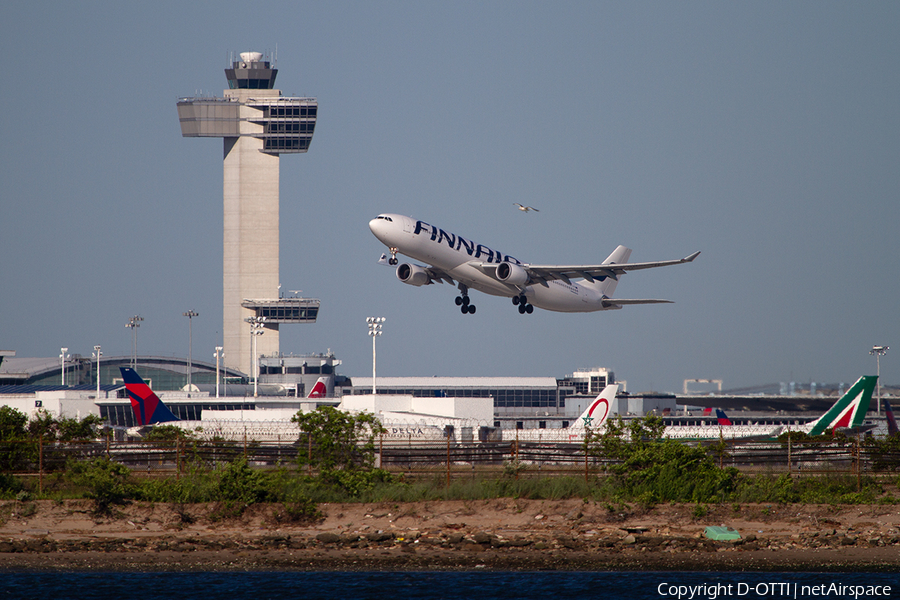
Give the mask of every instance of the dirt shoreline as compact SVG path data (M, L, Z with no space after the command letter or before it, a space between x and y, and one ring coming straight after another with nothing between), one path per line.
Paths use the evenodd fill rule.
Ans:
M691 505L664 505L648 508L573 500L496 500L320 505L325 518L313 524L290 523L281 505L253 505L239 519L216 519L216 505L177 505L137 503L115 508L110 516L97 516L90 501L0 502L0 571L135 571L446 570L494 569L498 570L685 571L900 571L900 508L894 506L756 505L724 505L705 508ZM703 533L708 525L730 526L742 535L736 542L708 540Z

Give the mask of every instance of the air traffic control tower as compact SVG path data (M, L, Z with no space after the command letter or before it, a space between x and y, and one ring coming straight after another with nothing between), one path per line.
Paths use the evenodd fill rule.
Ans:
M224 137L224 178L223 342L226 366L254 375L250 318L265 317L263 332L255 341L256 355L276 355L279 351L279 327L282 323L315 323L319 307L319 300L303 298L283 298L279 291L279 162L281 154L306 153L313 137L317 114L317 99L304 97L284 97L274 86L277 70L259 52L244 52L225 71L229 87L222 97L179 98L177 108L183 137Z

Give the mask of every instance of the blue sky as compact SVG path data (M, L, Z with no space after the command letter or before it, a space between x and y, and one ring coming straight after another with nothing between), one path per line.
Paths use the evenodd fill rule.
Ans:
M0 347L24 356L56 356L61 346L88 356L96 343L109 355L131 353L128 317L140 313L139 354L187 355L187 309L200 312L193 325L194 359L210 360L221 331L222 141L181 138L175 106L180 96L223 93L228 55L244 50L277 51L278 87L287 95L317 96L321 108L309 154L281 158L281 277L284 287L323 300L318 324L282 328L281 350L294 353L335 351L347 376L369 374L372 354L364 317L386 316L384 335L378 340L379 374L397 376L458 375L561 376L583 367L608 366L635 391L680 389L684 378L721 378L727 388L781 381L848 382L875 370L872 345L898 343L900 180L900 3L784 2L342 2L56 3L38 1L7 6L0 28L3 57L0 228ZM539 264L601 262L618 243L633 248L632 260L672 259L703 251L692 265L630 274L617 286L620 297L672 299L676 303L573 316L543 312L521 317L508 300L476 295L477 315L460 315L451 286L408 287L375 261L383 250L366 225L379 212L401 212ZM882 359L883 380L896 384L895 356ZM541 213L521 214L512 202L535 206Z

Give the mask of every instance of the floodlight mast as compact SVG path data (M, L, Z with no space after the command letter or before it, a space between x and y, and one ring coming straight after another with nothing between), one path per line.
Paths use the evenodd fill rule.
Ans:
M216 398L219 398L220 380L220 361L223 356L223 346L216 346L214 355L216 360Z
M132 363L131 365L132 369L136 369L136 328L140 327L140 323L144 320L141 316L135 315L129 319L129 322L125 324L125 328L131 328L132 332Z
M187 366L187 383L188 393L190 393L192 389L191 384L192 386L192 318L200 315L192 309L183 313L183 316L188 317L189 321L189 350Z
M366 321L368 325L368 335L372 337L373 376L372 381L372 392L373 396L376 395L376 345L375 341L378 336L382 335L382 328L386 318L382 317L367 317Z
M886 353L890 348L886 345L880 345L882 346L875 345L869 352L870 355L874 355L876 357L877 381L877 417L881 415L880 368L880 357L886 354Z
M251 366L251 376L255 370L254 383L254 397L258 397L258 386L259 362L256 350L257 345L256 341L258 336L265 333L265 327L266 317L249 317L244 320L250 324L251 348L252 359Z
M95 345L94 348L93 358L95 358L97 362L97 375L96 373L97 381L97 399L101 398L100 397L100 357L102 356L101 345Z
M59 356L61 360L61 385L64 386L66 385L65 370L65 366L66 360L70 357L65 353L69 352L67 347L61 347L61 353Z

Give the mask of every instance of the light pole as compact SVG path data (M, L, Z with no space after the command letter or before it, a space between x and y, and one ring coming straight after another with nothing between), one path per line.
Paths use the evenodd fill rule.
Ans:
M880 346L875 345L869 352L870 355L876 355L877 381L877 416L880 416L881 401L880 386L880 357L884 355L889 350L889 346L884 345Z
M383 317L367 317L366 321L368 325L368 335L372 337L373 374L372 383L372 392L373 396L376 395L376 346L375 341L378 336L382 335L382 325L386 319Z
M65 370L65 366L66 360L70 357L65 353L69 352L67 347L61 347L61 353L59 356L61 360L61 385L66 386Z
M220 360L223 356L223 347L219 346L215 347L216 371L216 398L219 398L220 372Z
M258 358L256 354L256 337L265 333L264 329L265 325L266 317L249 317L244 320L250 324L251 346L252 360L251 367L251 371L255 370L254 383L254 397L258 396L258 383L259 367Z
M140 322L144 320L141 316L135 315L129 319L128 323L124 324L126 328L131 328L132 332L132 344L133 348L132 353L132 368L136 370L136 328L140 327Z
M98 400L100 396L100 357L102 356L101 345L94 345L94 352L91 356L96 359L97 365L96 373L97 381L97 394L96 396Z
M192 380L191 381L192 369L192 318L200 315L192 309L187 312L183 312L183 316L188 317L189 321L189 350L187 368L187 385L189 394L192 390L191 386Z

